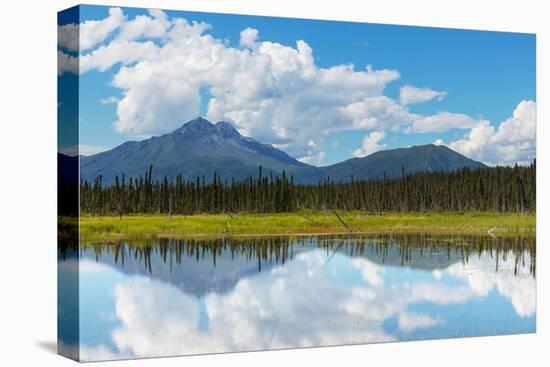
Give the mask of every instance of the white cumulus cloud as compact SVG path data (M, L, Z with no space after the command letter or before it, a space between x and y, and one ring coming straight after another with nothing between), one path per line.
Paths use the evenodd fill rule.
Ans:
M207 104L206 117L213 121L228 120L243 134L274 146L305 162L320 162L324 158L323 143L328 134L350 130L370 132L363 147L353 152L357 157L384 147L379 142L382 131L402 131L412 133L443 132L452 129L482 129L486 122L459 113L441 112L434 115L411 114L408 105L446 97L446 92L406 85L401 88L398 100L384 96L385 86L400 79L398 70L363 68L347 63L322 68L316 64L313 50L305 40L297 40L294 44L286 45L261 39L258 29L246 28L241 31L238 45L234 46L208 33L212 25L202 22L189 22L182 18L171 17L157 9L130 19L118 8L111 8L106 19L83 22L80 26L80 54L78 58L59 51L59 74L111 70L115 73L111 85L121 90L121 96L116 103L115 132L141 138L166 133L199 115L203 105ZM73 51L78 49L70 36L77 25L59 27L59 46ZM508 157L514 156L517 152L511 150L503 153ZM205 91L209 91L209 101L202 100ZM531 149L525 145L514 148L523 151ZM508 139L504 128L500 140ZM462 151L479 151L471 147ZM468 145L456 142L455 146Z
M384 139L386 135L384 131L374 131L364 137L361 148L356 149L352 154L355 157L364 157L378 151L383 150L386 146L386 144L380 144L380 141Z
M57 51L58 61L58 76L68 72L74 74L78 73L78 58L67 54L61 51Z
M485 123L488 121L475 119L467 115L447 112L441 112L431 116L416 116L412 125L412 132L444 132L453 129L463 129L472 128Z
M469 131L464 138L449 143L448 146L457 151L469 157L491 164L528 164L536 157L536 103L533 101L524 101L519 103L513 112L512 116L504 121L496 128L491 125L488 121L483 121Z
M447 96L447 92L443 91L438 91L428 88L420 88L409 85L406 85L400 88L400 103L403 105L407 105L425 102L429 101L434 99L441 100Z
M258 30L251 28L247 28L240 32L240 40L239 44L244 47L254 48L256 44L256 41L259 35L259 34Z
M124 92L117 105L116 131L136 136L149 136L167 132L198 115L201 104L201 89L207 89L212 97L208 102L207 117L212 120L230 120L244 134L283 149L302 161L320 161L324 156L322 149L323 136L331 132L360 128L369 119L381 128L400 125L402 121L399 115L405 113L396 103L381 95L386 85L399 78L399 72L392 70L374 70L369 67L359 71L352 65L338 65L322 69L315 64L312 49L304 40L298 40L294 47L268 41L258 42L259 33L256 29L246 28L241 32L240 45L244 48L234 48L206 33L211 26L205 23L190 23L180 18L169 19L161 12L137 17L120 25L120 31L100 47L81 55L80 72L92 70L104 71L118 65L112 84ZM150 38L161 38L163 42L153 42Z
M58 46L65 48L71 51L83 51L91 48L104 41L109 35L120 27L125 22L126 17L120 8L110 8L108 17L102 20L87 20L78 25L76 24L68 24L58 27Z

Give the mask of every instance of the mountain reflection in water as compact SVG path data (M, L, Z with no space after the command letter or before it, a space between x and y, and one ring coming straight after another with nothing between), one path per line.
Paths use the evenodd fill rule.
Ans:
M80 356L85 360L240 351L299 347L535 332L535 269L535 238L517 237L496 238L419 235L393 235L388 236L332 236L204 239L163 239L153 242L124 242L81 246L79 253L81 313ZM59 264L68 268L75 259L70 256L71 248L60 248Z

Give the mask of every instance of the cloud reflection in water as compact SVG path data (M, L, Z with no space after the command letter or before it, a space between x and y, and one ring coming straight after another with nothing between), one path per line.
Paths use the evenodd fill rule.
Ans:
M197 293L187 292L174 282L162 281L143 274L127 274L120 279L120 272L113 269L112 265L92 266L95 262L88 258L81 259L81 267L87 270L80 276L93 278L107 272L113 272L118 274L108 293L113 297L112 308L118 323L101 343L87 343L84 337L81 356L86 360L227 352L395 341L401 339L400 335L407 334L413 339L426 337L421 333L436 327L449 330L440 337L459 336L446 313L446 306L467 306L472 302L480 302L491 297L504 309L511 304L517 317L532 320L535 314L535 279L526 265L518 267L512 254L499 261L499 272L495 272L495 259L487 252L471 257L467 262L457 261L434 270L383 264L366 256L351 257L339 251L333 255L321 249L310 248L296 253L292 260L265 267L262 272L248 273L238 276L230 289ZM436 307L437 312L419 310L414 306L427 304ZM387 325L390 320L395 320L395 329ZM499 308L485 311L499 313ZM466 334L481 335L469 330Z

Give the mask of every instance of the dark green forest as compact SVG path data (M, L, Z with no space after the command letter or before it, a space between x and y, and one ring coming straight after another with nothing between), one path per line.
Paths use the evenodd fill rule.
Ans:
M529 165L509 167L490 167L475 169L466 168L453 172L408 173L403 168L401 178L363 181L335 182L329 178L315 185L295 184L292 176L288 177L283 170L282 175L264 174L260 165L257 177L249 177L244 180L221 181L217 173L209 183L202 176L193 181L184 181L181 174L172 179L152 180L152 174L154 167L150 166L148 171L138 177L117 176L113 185L102 185L102 175L95 178L94 182L82 181L80 185L80 207L83 214L98 215L163 214L236 213L269 213L290 212L298 210L324 210L329 209L366 211L371 213L447 211L453 212L476 211L530 213L536 210L536 160Z

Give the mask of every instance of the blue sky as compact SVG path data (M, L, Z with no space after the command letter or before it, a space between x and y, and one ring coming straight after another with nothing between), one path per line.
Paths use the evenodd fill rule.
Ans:
M315 165L329 164L384 149L439 142L473 158L495 164L509 164L534 159L535 149L534 111L535 107L535 35L525 34L308 20L172 11L165 11L165 17L170 23L178 18L210 24L210 28L202 31L201 36L210 35L224 45L224 52L233 49L254 55L260 42L279 44L289 49L298 49L296 41L303 40L311 50L316 70L352 64L349 83L326 88L326 95L339 95L338 100L304 98L306 105L293 103L290 96L284 101L272 97L274 89L285 98L285 94L300 95L304 91L325 89L308 81L302 89L277 82L267 93L261 85L255 91L259 96L246 95L247 100L237 106L229 100L221 101L221 110L209 114L210 89L218 83L205 77L195 85L201 98L198 106L194 101L195 90L187 92L176 91L172 96L147 84L147 88L127 82L113 83L122 66L132 69L154 59L146 54L131 60L122 58L105 68L91 67L81 71L80 86L80 144L92 151L111 148L128 140L136 140L167 132L198 114L213 116L231 121L241 131L263 142L272 143L296 157ZM173 101L165 109L160 101L151 108L152 121L165 121L157 127L133 125L146 111L125 115L116 109L128 94L128 102L143 106L143 93ZM365 92L365 86L349 87L358 72L364 72L368 64L373 71L388 70L397 72L398 76L382 83L381 90ZM79 54L91 56L99 48L113 46L125 24L143 15L158 20L146 10L123 8L124 20L101 40ZM428 89L443 94L423 102L400 105L400 88L405 86ZM83 6L80 13L81 24L92 19L103 23L110 15L108 7ZM146 29L129 41L134 44L151 42L161 49L170 42ZM325 121L318 118L319 128L299 113L310 108L321 116L332 116ZM247 28L258 30L249 51L242 43L242 31ZM471 121L460 128L446 123L444 112L457 114L456 118ZM361 102L365 106L360 116L342 113L349 104ZM376 98L387 97L383 111L372 112L373 94ZM261 118L250 117L261 101L277 105L260 111ZM429 121L429 128L417 129L414 122L431 116L439 117ZM307 75L305 69L301 71L287 71L288 78L297 80ZM268 80L278 71L273 67L257 75ZM173 123L168 120L154 111L172 111ZM178 73L173 79L185 85L185 74ZM222 89L232 92L228 81L219 81ZM520 140L514 129L527 132ZM59 76L61 82L72 75L67 72ZM357 122L366 118L376 119L366 124ZM60 104L59 110L62 117L66 105ZM295 116L296 124L276 119L291 120ZM394 122L401 117L409 122ZM339 127L330 129L336 120ZM161 62L155 55L154 62Z

